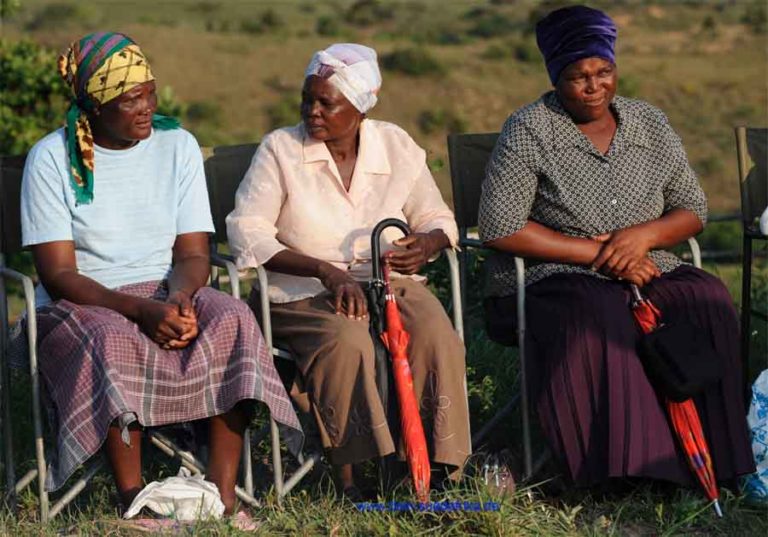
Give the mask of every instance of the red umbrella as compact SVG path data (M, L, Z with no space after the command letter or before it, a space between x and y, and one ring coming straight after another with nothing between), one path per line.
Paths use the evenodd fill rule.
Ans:
M418 403L414 392L413 379L406 352L410 336L404 329L394 295L391 289L389 274L389 267L385 264L383 268L383 277L386 293L385 302L386 330L380 335L391 356L393 377L400 411L401 429L406 455L417 496L421 502L427 502L429 498L429 489L431 472L425 435L420 415Z
M712 461L697 410L692 398L678 403L666 398L666 407L675 433L686 457L689 466L701 485L708 499L713 502L713 506L718 516L723 517L719 502L719 492L716 482ZM654 304L642 296L637 286L632 283L631 288L634 299L632 309L635 319L644 333L651 333L659 324L661 314Z

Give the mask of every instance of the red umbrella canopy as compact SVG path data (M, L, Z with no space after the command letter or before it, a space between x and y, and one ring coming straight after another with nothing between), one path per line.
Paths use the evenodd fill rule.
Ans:
M410 469L413 482L419 502L428 502L431 472L427 444L419 410L419 405L413 387L413 378L407 355L407 348L410 337L403 327L401 318L390 283L389 269L385 264L383 272L386 290L386 329L381 337L391 356L394 382L398 401L401 424L401 432L406 454L406 459Z
M674 432L685 455L686 461L702 487L707 497L711 501L717 514L722 518L722 514L719 504L719 491L717 486L709 449L705 438L697 409L693 400L689 399L681 402L677 402L667 399L666 406ZM633 284L631 288L633 296L632 313L643 333L650 333L659 326L661 318L661 312L652 302L642 296L637 286Z

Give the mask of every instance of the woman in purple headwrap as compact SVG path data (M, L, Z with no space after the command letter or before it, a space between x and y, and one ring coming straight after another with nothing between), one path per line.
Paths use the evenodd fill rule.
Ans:
M662 310L665 322L689 321L704 335L724 365L725 375L696 396L718 479L727 481L754 470L747 437L741 393L737 316L727 290L717 278L691 266L665 250L701 232L707 216L706 200L679 139L662 111L645 102L616 96L618 80L614 49L618 29L607 14L580 5L555 10L537 24L536 34L554 90L509 117L497 142L484 180L479 219L480 235L485 244L498 251L488 262L486 310L491 338L512 344L516 318L513 255L528 257L526 301L528 361L532 370L532 396L547 440L569 476L578 485L594 485L610 478L639 477L663 479L683 484L693 483L684 458L679 455L661 403L645 374L636 350L640 335L631 314L628 281L642 287L642 292Z

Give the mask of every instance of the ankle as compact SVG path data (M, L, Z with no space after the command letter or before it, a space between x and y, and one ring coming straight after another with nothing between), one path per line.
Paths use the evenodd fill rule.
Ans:
M118 494L120 503L123 510L127 510L133 502L136 497L141 490L141 487L134 487L123 490L118 490Z

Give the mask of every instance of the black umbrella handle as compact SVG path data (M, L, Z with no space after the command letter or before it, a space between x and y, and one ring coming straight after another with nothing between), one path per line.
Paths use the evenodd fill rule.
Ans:
M409 226L401 220L394 218L388 218L379 222L374 228L372 232L371 239L372 265L372 272L374 281L383 282L383 277L381 265L380 238L382 231L389 227L395 227L401 230L407 237L411 232Z

